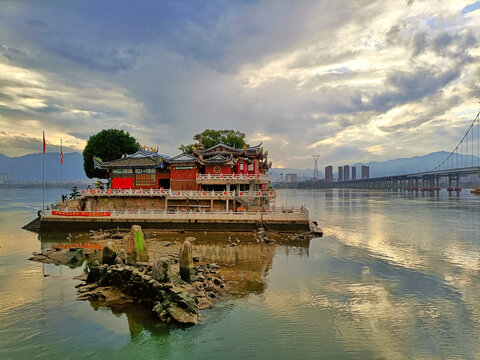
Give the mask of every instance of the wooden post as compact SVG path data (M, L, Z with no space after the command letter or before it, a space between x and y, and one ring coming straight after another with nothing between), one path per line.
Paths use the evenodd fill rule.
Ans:
M213 198L211 198L210 211L213 212L213 202L214 202Z

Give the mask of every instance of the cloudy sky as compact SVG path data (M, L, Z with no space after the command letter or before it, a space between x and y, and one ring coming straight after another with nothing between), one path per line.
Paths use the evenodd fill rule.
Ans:
M176 156L178 144L191 142L193 135L207 128L243 130L252 146L262 140L275 166L302 168L312 167L312 153L321 154L319 165L378 160L418 155L440 150L451 150L480 108L480 1L395 0L321 1L127 1L1 0L0 5L0 153L13 156L41 151L42 130L46 132L48 150L55 151L62 137L65 149L81 151L89 136L105 128L126 129L144 145L159 147L162 153Z

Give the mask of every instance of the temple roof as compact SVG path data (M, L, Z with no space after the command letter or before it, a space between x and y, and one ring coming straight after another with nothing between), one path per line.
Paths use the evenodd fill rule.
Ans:
M158 166L162 163L163 159L162 157L156 154L144 151L140 149L140 150L133 154L128 155L124 155L122 158L104 162L94 157L94 166L101 169L124 168L140 167L141 168L154 168Z
M198 151L198 153L204 156L222 154L244 154L248 156L256 155L262 152L263 148L261 147L262 143L261 143L256 146L239 149L230 146L221 142L207 149Z
M238 153L242 151L242 149L237 149L229 146L221 142L207 149L199 151L200 154L205 155L227 153Z
M214 156L207 159L203 159L203 162L206 164L224 164L233 165L234 163L232 160L232 155L228 156L220 155L222 154L218 154Z
M199 162L198 158L192 155L185 153L183 153L169 159L166 159L166 163L167 162L171 164L186 163L194 163Z

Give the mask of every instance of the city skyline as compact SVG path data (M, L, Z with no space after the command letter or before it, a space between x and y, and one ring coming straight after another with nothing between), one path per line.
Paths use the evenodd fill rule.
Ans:
M160 152L176 156L178 143L190 143L194 134L206 128L232 128L245 132L251 146L262 141L276 167L311 168L313 154L320 154L319 165L357 163L420 155L441 150L450 151L465 131L478 110L480 69L479 56L480 2L468 1L408 1L292 2L266 1L202 4L188 1L171 3L144 3L132 9L127 2L84 2L80 3L3 1L0 9L0 152L10 156L37 152L41 149L42 131L46 131L47 147L53 151L63 138L64 151L81 151L87 138L104 128L122 128L134 135L143 145L159 146Z

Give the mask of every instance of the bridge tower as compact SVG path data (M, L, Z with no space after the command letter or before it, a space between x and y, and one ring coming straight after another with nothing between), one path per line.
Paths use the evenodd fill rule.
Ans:
M313 176L314 179L318 179L319 176L318 171L318 159L320 155L312 155L314 159L314 163Z

